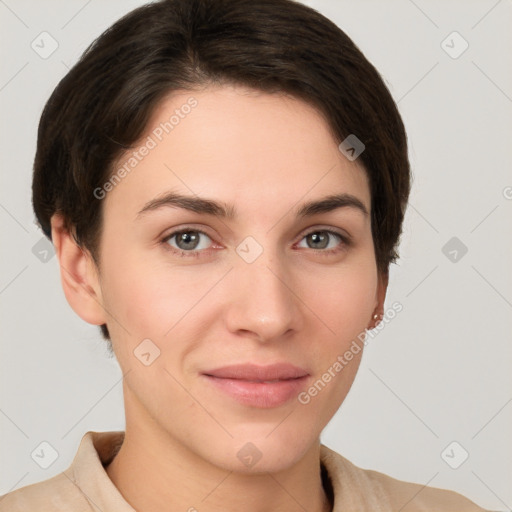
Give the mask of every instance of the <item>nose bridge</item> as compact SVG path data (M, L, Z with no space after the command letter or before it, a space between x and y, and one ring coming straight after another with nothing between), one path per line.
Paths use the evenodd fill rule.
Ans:
M292 292L291 274L286 267L281 256L276 249L262 246L249 239L239 244L232 277L234 284L230 311L228 317L230 330L238 330L251 331L263 341L268 340L285 334L290 328L297 327L298 313L296 298Z

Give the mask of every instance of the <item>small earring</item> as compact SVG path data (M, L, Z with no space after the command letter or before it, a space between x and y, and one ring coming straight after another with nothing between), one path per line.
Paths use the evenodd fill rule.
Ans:
M381 316L378 314L374 314L373 317L374 320L376 320Z

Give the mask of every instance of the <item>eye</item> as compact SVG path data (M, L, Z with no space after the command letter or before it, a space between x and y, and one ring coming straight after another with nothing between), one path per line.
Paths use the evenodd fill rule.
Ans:
M198 257L212 247L212 240L206 233L197 229L185 228L166 235L161 241L165 248L177 254L181 257ZM306 234L297 247L313 249L316 252L328 255L342 251L351 245L350 237L332 230L321 230L317 229ZM305 241L306 245L302 245Z
M315 230L305 235L301 241L305 241L307 245L304 247L316 250L326 253L334 253L342 250L350 244L348 237L331 230ZM299 245L300 248L305 246L303 245Z
M212 241L208 235L202 231L195 229L181 229L183 230L172 232L161 241L183 256L198 256L199 252L209 248L210 244Z

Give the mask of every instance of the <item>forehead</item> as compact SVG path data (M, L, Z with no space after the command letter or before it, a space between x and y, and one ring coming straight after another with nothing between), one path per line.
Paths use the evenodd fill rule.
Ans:
M301 100L280 94L269 94L241 87L224 86L208 88L200 91L178 91L163 100L155 109L145 132L139 141L117 161L113 171L123 175L106 195L106 210L120 207L133 218L147 201L170 190L190 195L214 198L227 204L237 204L237 210L268 207L268 214L302 199L311 199L335 193L350 193L357 196L370 211L370 196L366 172L358 162L346 159L340 151L323 116L313 107Z

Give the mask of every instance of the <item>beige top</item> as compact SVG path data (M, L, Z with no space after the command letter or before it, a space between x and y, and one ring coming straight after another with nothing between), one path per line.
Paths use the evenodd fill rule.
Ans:
M109 478L104 467L108 465L119 449L124 439L124 431L99 432L89 431L83 437L76 456L68 469L50 479L23 487L0 497L0 512L135 512ZM401 481L377 472L359 468L343 457L321 444L321 463L326 490L334 496L333 512L359 512L363 511L380 512L480 512L484 510L466 498L454 492Z

